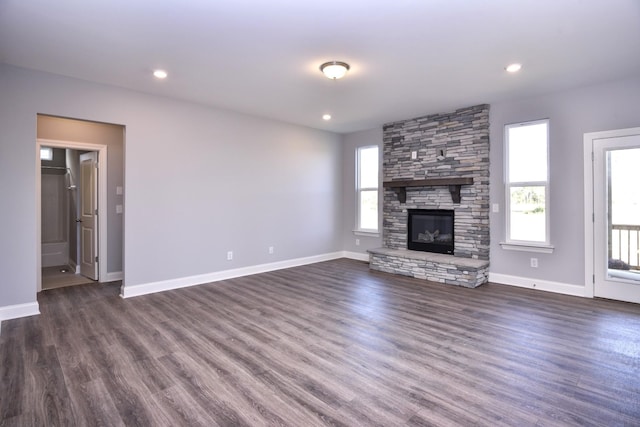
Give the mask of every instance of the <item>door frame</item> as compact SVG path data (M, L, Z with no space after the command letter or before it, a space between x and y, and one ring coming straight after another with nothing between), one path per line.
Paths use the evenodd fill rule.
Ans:
M594 216L595 212L594 201L594 162L595 158L594 141L599 139L614 138L637 135L640 134L640 127L586 133L584 135L584 215L585 257L585 297L593 298L595 291L595 229Z
M104 280L107 276L108 255L107 246L107 239L101 236L108 236L107 229L107 155L108 149L107 145L70 141L57 140L37 138L36 143L36 172L35 176L36 218L36 244L37 292L42 291L42 249L41 228L42 224L41 211L41 169L40 150L41 146L68 149L88 151L93 151L98 153L98 239L98 254L99 258L98 269L99 280Z

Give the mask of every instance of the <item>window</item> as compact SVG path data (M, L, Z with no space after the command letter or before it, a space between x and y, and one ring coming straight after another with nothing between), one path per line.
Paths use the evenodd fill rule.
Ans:
M43 160L49 161L53 160L53 149L50 147L41 147L40 150L40 159Z
M505 165L506 187L506 206L507 244L544 247L550 245L549 232L549 193L548 150L549 120L539 120L528 122L513 124L505 126L505 155L507 160Z
M365 147L359 147L356 152L356 182L357 204L357 231L372 232L378 232L378 173L379 169L378 152L378 146L369 146Z

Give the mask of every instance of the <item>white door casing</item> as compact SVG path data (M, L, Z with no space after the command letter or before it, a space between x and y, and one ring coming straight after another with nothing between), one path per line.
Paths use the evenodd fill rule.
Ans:
M640 281L626 279L615 274L608 269L609 243L608 223L610 214L609 209L608 188L607 153L616 150L640 148L640 128L627 129L589 133L584 135L585 165L585 257L587 296L594 296L631 302L640 303Z
M99 239L97 219L97 165L98 157L96 152L91 152L80 155L80 210L79 214L80 228L80 247L79 256L80 274L93 280L98 280L98 241Z
M36 215L36 266L37 292L42 291L42 281L41 270L42 266L41 241L41 163L39 155L41 146L64 148L86 151L96 151L98 155L99 166L98 171L98 220L99 228L105 236L107 232L107 217L106 213L107 201L107 171L108 147L103 144L98 144L70 141L37 138L36 143L36 150L35 163L36 177L35 181L36 185L35 193ZM98 253L101 254L101 261L99 264L99 278L107 277L107 239L99 239L98 242L99 249Z

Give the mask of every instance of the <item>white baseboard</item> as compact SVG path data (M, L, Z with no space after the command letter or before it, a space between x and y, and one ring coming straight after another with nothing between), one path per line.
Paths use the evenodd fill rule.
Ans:
M123 273L124 272L121 271L117 272L109 272L107 273L105 278L100 280L101 283L105 283L123 280Z
M346 258L362 261L364 261L368 262L370 258L368 253L362 253L347 251L343 251L343 257Z
M0 307L0 321L29 316L36 315L40 314L39 309L39 305L36 301L32 303L19 304L13 305Z
M489 282L527 288L563 294L575 296L586 297L588 296L585 286L576 285L530 278L494 273L489 272Z
M344 252L335 252L326 254L277 262L221 271L199 275L154 282L137 285L125 285L121 287L121 298L127 298L186 287L199 285L224 280L272 271L336 259L344 257Z

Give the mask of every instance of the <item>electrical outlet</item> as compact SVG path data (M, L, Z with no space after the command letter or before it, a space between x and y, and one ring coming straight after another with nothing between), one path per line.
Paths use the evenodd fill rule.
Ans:
M411 154L411 159L416 160L417 158L417 151L412 151Z
M538 259L536 258L531 258L530 261L530 266L533 268L537 268L538 266Z
M499 211L499 206L501 206L497 203L495 203L492 205L492 209L493 213L498 213Z
M355 239L355 243L357 247L358 246L360 245L360 239Z
M268 249L268 253L271 254L275 253L274 252L274 247L272 246L271 245Z
M229 261L233 259L233 251L228 251L227 254L227 260L229 260Z

